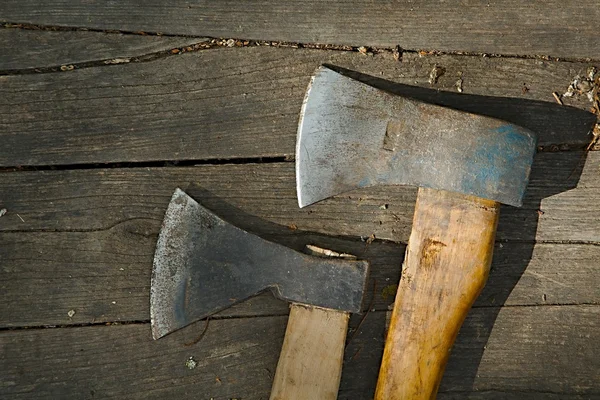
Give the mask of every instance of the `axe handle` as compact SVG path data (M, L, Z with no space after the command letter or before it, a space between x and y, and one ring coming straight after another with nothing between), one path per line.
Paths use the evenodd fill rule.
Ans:
M444 191L420 188L418 193L411 235L408 243L399 286L389 327L375 395L375 400L424 399L435 399L451 349L460 328L470 308L484 286L489 273L499 212L499 204L493 201Z
M329 400L336 400L340 382L344 349L349 316L347 312L340 311L296 304L292 303L284 340L273 383L270 400L306 400L310 399Z

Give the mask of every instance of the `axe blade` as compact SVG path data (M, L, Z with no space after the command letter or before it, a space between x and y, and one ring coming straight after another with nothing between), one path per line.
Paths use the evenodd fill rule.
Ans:
M303 207L335 195L358 188L377 185L409 185L457 192L493 200L510 205L520 206L528 182L531 164L536 150L536 135L527 129L496 119L421 102L389 93L345 76L325 67L320 67L311 79L302 107L298 129L296 153L296 179L299 206Z
M268 241L231 225L203 207L181 190L177 188L168 206L158 240L154 258L150 296L150 311L153 338L157 339L185 326L229 307L269 288L279 298L290 301L351 312L360 312L369 263L361 261L327 258L307 255Z

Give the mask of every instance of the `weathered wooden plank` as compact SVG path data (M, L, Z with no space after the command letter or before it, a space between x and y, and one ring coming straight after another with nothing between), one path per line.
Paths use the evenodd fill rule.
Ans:
M254 399L267 398L284 333L286 316L211 321L202 340L188 347L203 329L202 323L196 324L194 330L178 331L158 341L152 341L148 324L6 331L0 333L3 379L0 389L4 398L24 399L100 397L139 398L233 398ZM503 393L505 398L515 398L514 393L529 392L538 398L547 393L572 398L591 398L599 395L600 364L592 349L600 339L598 326L600 306L560 306L556 307L517 307L473 310L467 319L454 348L440 391L444 399L474 391ZM339 399L369 399L373 394L382 347L385 313L377 312L369 315L347 348ZM185 367L190 356L197 366L193 370ZM474 393L475 398L493 398Z
M149 293L153 254L160 224L159 220L139 219L120 224L108 230L89 232L45 232L28 233L24 232L0 234L0 264L0 289L7 302L16 306L2 308L0 312L0 327L80 324L117 321L149 321ZM340 251L358 254L372 263L371 279L377 280L377 295L373 297L373 283L368 285L368 292L365 296L365 308L373 301L373 307L385 310L394 294L381 295L384 288L398 280L404 246L391 243L375 242L367 246L359 240L323 237L319 235L290 232L267 237L301 251L306 244L314 244ZM283 315L288 312L288 304L276 299L269 292L248 300L220 313L221 316ZM69 316L71 309L76 313Z
M3 372L2 397L15 399L72 398L102 398L115 397L135 399L193 398L197 399L228 398L260 399L269 391L287 317L242 319L223 321L211 321L204 337L197 345L185 346L200 336L202 325L197 323L194 331L179 331L158 341L152 341L149 324L141 324L118 326L39 330L5 331L0 334L0 347L3 353L2 368ZM186 367L191 357L197 364L193 370Z
M39 24L157 32L222 37L344 44L351 45L392 46L399 45L407 49L432 49L446 51L464 51L528 55L549 55L563 57L597 57L600 52L600 45L597 40L597 25L600 15L596 2L589 0L568 4L558 1L535 1L524 4L517 0L483 3L471 0L457 4L427 0L389 3L385 2L338 1L265 1L237 2L232 0L215 2L199 0L193 2L178 0L165 4L157 0L147 1L143 9L133 0L122 1L116 4L79 0L66 3L59 0L34 1L4 0L0 6L0 14L5 21Z
M75 31L55 31L12 29L0 29L0 71L30 69L59 66L96 61L105 61L106 64L127 62L131 58L164 51L196 43L202 40L197 38L112 34L97 32Z
M599 322L598 313L600 309L596 306L560 306L556 307L529 307L503 308L495 315L491 310L481 309L473 310L465 322L453 349L453 356L448 363L443 388L449 391L461 388L452 382L468 376L474 376L473 389L485 391L503 387L510 381L511 390L529 389L533 391L576 394L581 393L599 394L600 364L593 349L597 347L598 337L597 326ZM482 355L478 367L471 364L472 370L462 368L459 354L472 354L476 346Z
M399 83L452 91L448 93L388 84L387 89L434 102L502 118L535 130L540 136L540 144L586 142L593 115L554 104L553 91L564 92L575 74L585 74L588 63L553 62L529 59L506 59L458 56L428 57L405 56L403 62L397 62L389 52L370 57L354 52L254 47L193 52L144 63L80 69L63 73L0 76L0 166L46 165L169 160L227 159L241 157L292 156L294 152L298 115L309 77L320 63L329 63L383 78ZM430 71L436 63L447 71L434 86L428 83ZM580 97L569 103L585 110L591 104ZM460 72L463 77L464 94L456 93L455 83ZM467 93L498 97L467 97ZM519 96L522 100L506 99Z
M110 169L19 172L0 174L0 207L8 210L0 220L0 231L59 230L84 230L105 229L131 219L149 218L160 222L175 187L181 187L225 217L233 217L241 212L285 226L294 225L301 230L337 235L368 237L373 234L378 238L406 242L410 233L416 190L412 188L397 186L367 188L340 195L303 209L297 207L293 162L237 165L206 165L195 167ZM572 171L582 159L582 152L538 153L534 164L529 188L522 208L502 207L497 238L501 240L600 242L600 220L595 206L600 186L596 173L600 167L600 152L590 152L576 188L572 188L577 180L577 174ZM238 224L249 224L248 219L239 217Z
M0 290L6 303L14 306L0 308L0 327L82 324L119 321L149 321L149 289L153 253L161 220L158 216L133 218L104 230L76 232L0 232ZM576 244L553 244L508 242L496 244L491 273L486 287L474 307L486 307L504 305L600 304L600 276L597 272L597 265L600 258L600 246ZM357 239L326 237L289 230L286 226L281 230L255 224L249 218L238 214L234 219L238 225L246 225L266 238L300 250L307 244L315 244L338 251L355 254L371 262L371 271L363 308L385 310L393 301L406 246L378 240L368 245ZM287 304L274 298L270 293L265 293L221 312L221 316L281 315L287 313Z

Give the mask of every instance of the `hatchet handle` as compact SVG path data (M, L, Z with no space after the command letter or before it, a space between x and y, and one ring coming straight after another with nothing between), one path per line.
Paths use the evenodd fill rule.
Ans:
M375 400L435 399L451 349L460 328L470 308L484 286L489 273L500 206L494 201L449 192L420 188L418 193L412 230L406 252L401 278L387 335L375 396Z
M349 314L346 312L297 304L292 303L284 340L273 383L270 400L306 400L310 399L329 400L336 400L340 382L346 334L348 325Z

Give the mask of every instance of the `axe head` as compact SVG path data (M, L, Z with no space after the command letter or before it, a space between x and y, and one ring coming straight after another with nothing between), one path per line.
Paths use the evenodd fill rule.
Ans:
M303 207L334 195L358 188L377 185L411 185L458 192L517 206L521 206L536 148L536 135L527 129L496 119L421 102L386 92L345 76L325 67L320 67L312 78L307 91L300 115L296 153L296 177L299 206Z
M181 190L177 188L168 206L158 240L154 259L151 286L150 309L153 338L157 339L173 331L227 308L267 289L271 289L277 297L289 301L352 312L360 312L368 267L368 262L307 255L268 241L240 229L226 222L199 204Z

